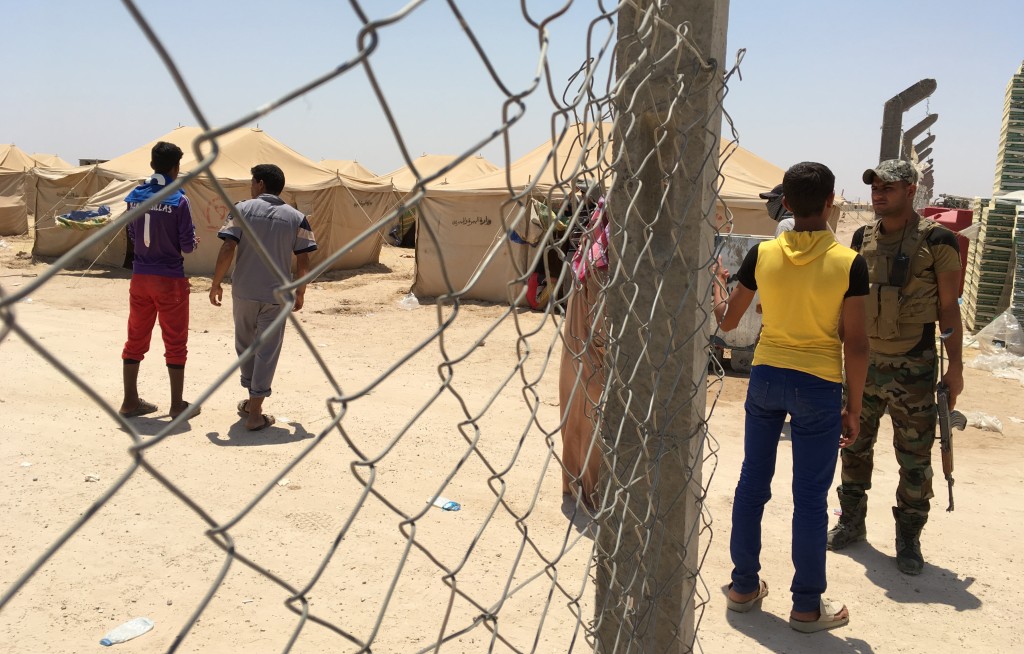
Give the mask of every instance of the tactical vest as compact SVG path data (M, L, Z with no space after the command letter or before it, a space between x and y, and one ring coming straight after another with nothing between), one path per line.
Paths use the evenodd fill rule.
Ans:
M867 331L869 338L886 340L900 337L900 325L920 325L938 321L939 311L937 279L931 252L926 246L926 240L929 234L939 224L919 216L917 224L905 233L898 251L879 247L878 237L881 221L865 227L860 253L867 263L870 287L869 295L866 299ZM900 253L906 258L906 274L902 283L893 278L894 268Z

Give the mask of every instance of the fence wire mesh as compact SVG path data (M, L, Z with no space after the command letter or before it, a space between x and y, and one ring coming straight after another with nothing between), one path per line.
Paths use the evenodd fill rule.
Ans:
M146 651L225 651L256 646L281 651L670 651L652 632L671 622L672 651L690 651L709 596L699 569L710 546L712 518L703 502L715 468L717 445L706 424L724 373L708 347L712 317L709 267L715 259L716 189L720 188L718 120L730 75L693 35L701 15L679 15L684 2L596 2L577 71L568 81L554 79L549 68L549 27L574 3L542 13L521 3L522 20L537 30L538 55L522 64L536 71L527 86L516 86L493 65L485 42L461 14L458 2L446 2L503 98L502 119L440 170L418 171L393 108L388 79L377 77L373 54L382 35L396 22L413 20L427 0L409 2L401 11L374 19L369 4L349 2L360 21L358 56L221 125L213 126L166 48L159 31L132 0L123 4L158 54L201 129L192 149L199 163L150 200L96 230L24 284L0 283L0 357L22 366L20 374L53 375L54 394L68 410L61 423L3 426L7 459L35 456L68 468L56 476L77 475L85 459L102 462L94 479L42 527L33 522L45 507L34 506L32 484L0 482L18 505L0 532L7 543L0 620L12 651L76 651L131 612L154 614L159 628L146 638ZM117 334L83 335L67 311L58 311L57 325L25 303L70 278L85 297L118 288L109 308L122 310L118 287L78 263L86 253L107 248L124 226L180 187L205 180L226 207L234 207L227 185L212 172L223 141L235 131L346 75L365 74L392 136L418 180L408 193L393 191L352 237L321 256L304 279L275 269L293 362L279 372L279 396L307 395L306 415L279 427L275 436L247 435L214 422L241 364L256 345L235 359L229 339L217 338L225 363L212 380L189 376L189 387L202 389L182 416L169 420L125 420L92 368L118 348ZM499 212L485 216L453 207L459 197L434 184L489 143L503 142L505 159L497 188ZM417 216L414 279L370 268L338 272L337 263L358 247L377 244L401 216ZM551 105L551 146L526 184L513 178L510 133L530 105ZM396 311L393 298L359 316L350 316L330 286L411 282L422 303L418 310ZM387 357L362 355L325 346L325 332L355 329L386 342ZM30 612L62 626L49 634L18 632ZM457 227L489 228L487 244L458 242ZM203 458L238 459L222 463L238 473L207 478ZM298 285L311 283L305 314L291 311ZM17 375L4 375L4 395L16 394ZM464 506L458 513L438 509L450 496ZM230 210L246 235L253 235L244 217ZM318 292L322 308L306 318ZM53 340L81 339L76 348ZM131 439L124 455L121 431Z

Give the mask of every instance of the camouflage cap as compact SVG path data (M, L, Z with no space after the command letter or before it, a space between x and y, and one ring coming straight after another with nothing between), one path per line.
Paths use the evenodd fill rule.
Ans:
M872 169L865 170L861 178L865 184L871 184L876 177L883 181L888 182L904 181L910 184L916 184L918 181L918 174L912 163L904 160L895 159L891 159L882 162Z

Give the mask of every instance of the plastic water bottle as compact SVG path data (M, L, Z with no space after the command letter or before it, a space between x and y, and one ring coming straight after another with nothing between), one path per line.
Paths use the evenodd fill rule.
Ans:
M108 632L99 643L104 646L109 646L127 641L135 638L149 631L153 628L154 624L149 618L143 617L138 617L123 624Z
M398 303L400 307L406 310L413 310L419 308L420 304L419 304L418 300L414 294L410 292Z

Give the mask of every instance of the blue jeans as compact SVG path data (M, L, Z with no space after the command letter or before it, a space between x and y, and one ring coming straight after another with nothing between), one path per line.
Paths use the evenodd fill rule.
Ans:
M771 484L775 469L778 444L787 414L791 416L793 475L792 559L795 571L791 587L794 611L816 611L826 586L827 497L835 472L841 431L842 385L796 370L757 365L751 371L746 402L744 459L733 505L730 551L734 567L732 574L733 589L740 594L758 590L761 546L761 523L765 504L771 499Z

